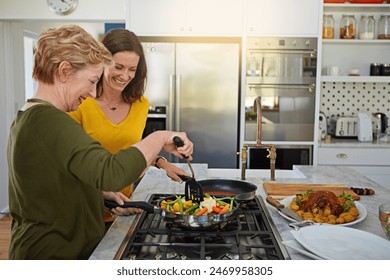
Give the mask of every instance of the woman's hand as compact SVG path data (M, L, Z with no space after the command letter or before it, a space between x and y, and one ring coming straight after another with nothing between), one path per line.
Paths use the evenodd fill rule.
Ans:
M190 141L185 132L171 132L171 135L165 145L163 149L167 152L171 153L180 158L183 158L184 156L188 157L189 160L192 160L193 147L193 143ZM176 136L180 137L184 144L182 147L176 147L175 142L174 144L173 138Z
M124 202L128 202L131 200L130 199L120 192L107 192L103 191L103 198L105 199L114 201L120 205L124 205ZM141 209L137 208L127 208L115 207L117 208L112 208L110 211L113 215L122 216L134 215L135 214L141 213Z
M169 162L165 160L159 160L158 163L158 168L164 169L166 172L167 176L171 178L171 179L180 183L184 182L183 181L178 175L181 175L190 176L189 174L184 171L184 170Z

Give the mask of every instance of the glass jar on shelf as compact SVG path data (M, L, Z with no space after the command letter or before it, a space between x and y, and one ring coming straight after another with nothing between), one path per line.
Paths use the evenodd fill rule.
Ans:
M371 40L375 38L375 20L373 15L363 15L360 17L359 26L358 24L359 39L366 40Z
M334 39L334 20L333 15L330 15L326 14L323 17L322 39Z
M378 22L378 39L385 39L389 40L390 38L390 14L382 14Z
M340 39L355 39L356 37L356 20L354 16L354 15L343 14L340 23Z

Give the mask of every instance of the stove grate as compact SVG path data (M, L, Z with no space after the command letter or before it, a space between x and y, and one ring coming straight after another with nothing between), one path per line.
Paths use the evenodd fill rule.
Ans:
M273 227L263 201L256 197L236 210L237 215L231 222L221 229L215 230L194 230L181 228L167 221L158 213L149 213L143 212L134 230L131 234L127 244L121 256L121 259L158 260L210 259L221 260L253 260L269 259L273 260L289 258L288 254L283 245L278 242L278 234ZM149 203L157 204L159 200L167 196L166 194L154 194L149 198Z

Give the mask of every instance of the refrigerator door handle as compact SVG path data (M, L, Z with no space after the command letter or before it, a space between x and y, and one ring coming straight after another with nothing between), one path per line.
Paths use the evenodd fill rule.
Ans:
M170 75L169 76L169 103L168 112L169 110L168 119L168 123L167 130L175 131L176 129L175 125L174 127L175 115L175 76L176 75L172 74Z
M180 122L180 99L181 91L180 93L181 87L181 77L180 75L176 75L175 97L174 106L174 110L175 126L175 130L177 131L181 131Z

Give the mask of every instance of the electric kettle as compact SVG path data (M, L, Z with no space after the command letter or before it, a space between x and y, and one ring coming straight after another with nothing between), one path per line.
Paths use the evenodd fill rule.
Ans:
M378 112L372 114L374 118L374 122L373 127L374 132L379 133L386 133L388 123L388 119L386 114Z

